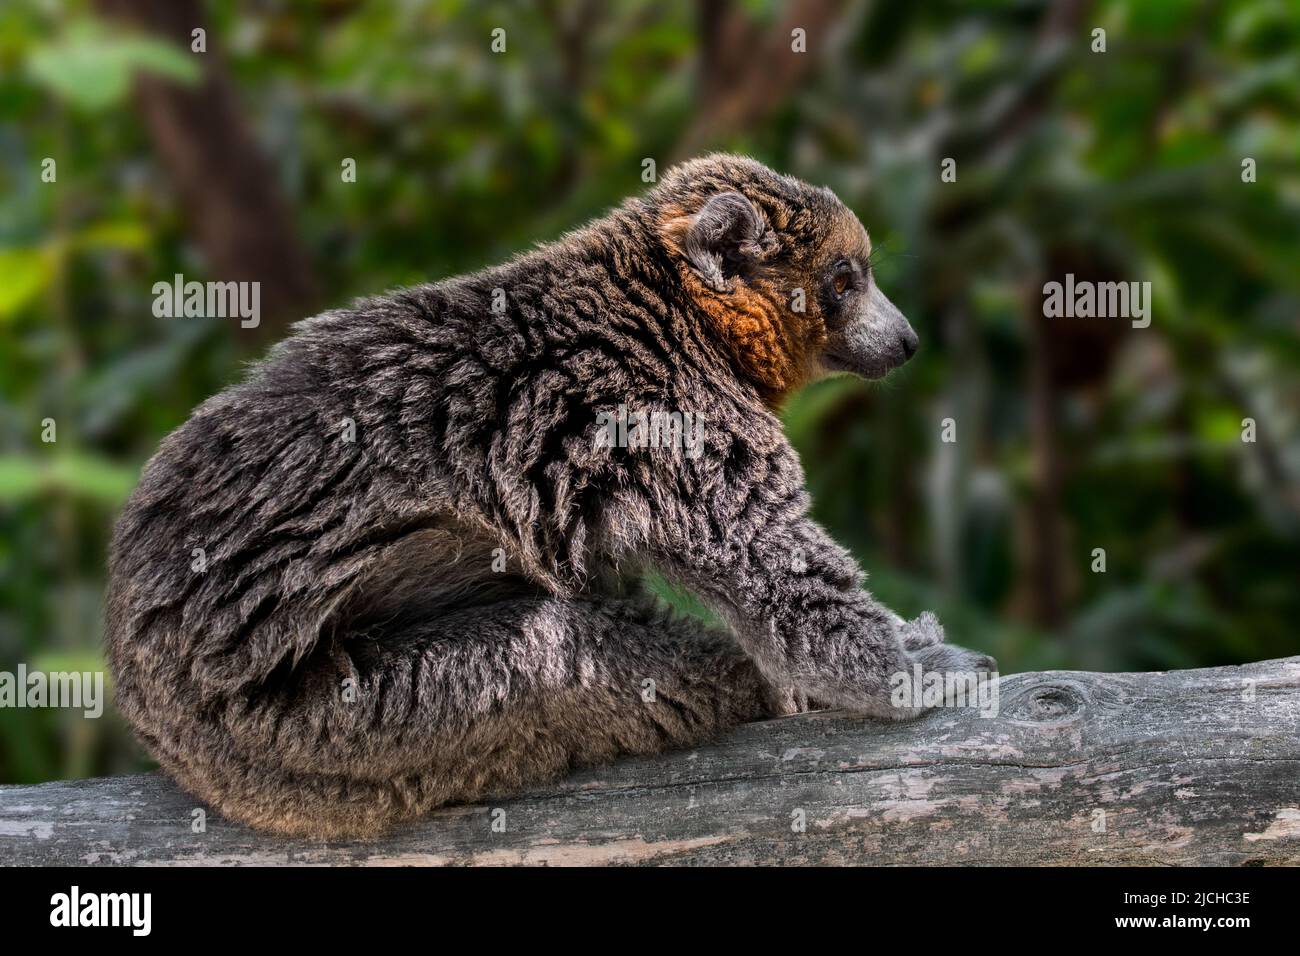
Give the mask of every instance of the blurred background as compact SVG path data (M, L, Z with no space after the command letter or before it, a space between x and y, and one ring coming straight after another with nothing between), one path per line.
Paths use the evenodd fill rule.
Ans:
M1148 670L1252 661L1300 652L1300 4L1283 0L1007 0L799 0L420 2L6 1L0 21L0 669L99 670L105 549L115 514L159 440L298 319L361 295L475 269L558 234L640 190L643 159L666 165L712 147L738 150L839 193L873 233L879 282L922 335L920 356L882 385L841 378L810 386L784 412L824 524L859 556L879 597L908 615L936 608L952 640L996 653L1004 672L1051 667ZM0 709L0 783L80 777L145 765L117 718L85 720L79 711ZM261 281L262 326L244 331L235 319L154 318L152 284L181 272L188 279ZM1097 281L1152 282L1152 325L1138 330L1122 319L1044 319L1042 283L1069 274ZM793 29L805 30L807 53L791 52ZM955 419L956 443L940 441L944 418ZM955 159L955 182L940 179L944 159ZM505 52L491 51L494 29L505 29ZM1254 159L1256 182L1243 182L1243 159ZM57 442L42 442L45 419L55 421ZM344 160L356 160L356 182L343 182ZM1255 442L1242 441L1244 418L1255 420Z

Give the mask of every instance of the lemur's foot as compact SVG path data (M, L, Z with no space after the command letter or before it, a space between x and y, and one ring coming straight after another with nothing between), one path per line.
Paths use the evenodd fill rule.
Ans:
M768 708L773 716L785 716L802 713L815 709L807 696L803 691L793 687L771 687L768 696Z

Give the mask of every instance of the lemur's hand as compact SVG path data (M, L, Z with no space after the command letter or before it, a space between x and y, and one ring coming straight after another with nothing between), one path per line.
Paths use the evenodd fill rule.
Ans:
M926 611L911 621L897 618L897 626L905 648L911 653L926 647L944 642L945 637L943 628L933 613Z
M997 674L997 661L991 656L945 643L944 629L932 613L926 612L911 621L899 620L897 626L898 635L911 662L920 665L923 681L928 674L974 674L978 679ZM927 707L918 703L904 707L895 707L893 717L898 720L912 719L926 712ZM907 677L915 680L914 672Z
M993 673L997 671L997 662L992 656L953 645L945 645L945 631L932 612L925 612L911 621L899 619L898 628L900 638L912 658L919 660L929 669L982 673Z
M997 662L992 656L945 643L933 643L914 650L909 650L909 654L913 660L921 663L923 672L932 672L944 674L973 674L986 677L997 673Z

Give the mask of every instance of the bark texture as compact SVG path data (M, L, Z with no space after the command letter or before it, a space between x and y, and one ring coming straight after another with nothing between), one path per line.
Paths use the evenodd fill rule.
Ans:
M446 808L377 842L317 843L266 837L208 813L205 832L192 832L197 803L159 775L144 775L0 789L0 864L302 865L503 864L1194 864L1267 865L1300 863L1300 656L1239 667L1143 674L1029 673L1002 678L998 716L988 719L971 710L939 711L912 724L884 724L825 711L747 725L711 746L593 769L511 801Z

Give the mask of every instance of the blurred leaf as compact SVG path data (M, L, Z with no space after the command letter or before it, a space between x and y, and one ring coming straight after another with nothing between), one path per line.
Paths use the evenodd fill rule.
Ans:
M28 55L27 68L31 78L76 107L94 112L116 105L126 97L135 72L153 73L184 83L196 83L201 75L201 69L190 54L164 41L141 35L110 31L92 21L82 21L73 25L62 38L34 49Z
M846 396L866 387L859 380L847 375L838 375L817 383L792 396L783 409L781 415L786 432L797 446L802 444L805 438L816 431L820 420Z
M0 250L0 321L12 318L44 292L56 275L56 266L71 249L114 249L141 250L147 248L150 240L149 232L142 224L129 221L111 221L95 224L82 230L69 240L52 239L42 248L13 248Z
M0 321L11 318L46 289L54 275L53 263L48 253L39 249L0 249Z
M74 237L74 244L79 248L95 248L137 250L147 248L151 239L150 231L143 223L129 220L100 222L82 230Z
M63 649L43 652L33 657L29 665L30 669L47 672L92 672L103 671L105 675L105 687L111 686L111 676L108 671L103 655L98 648L83 648L79 649Z
M123 502L134 485L137 477L137 471L88 453L69 452L57 454L46 461L16 455L0 456L0 504L13 504L23 502L47 492L61 493L110 507L115 507Z

